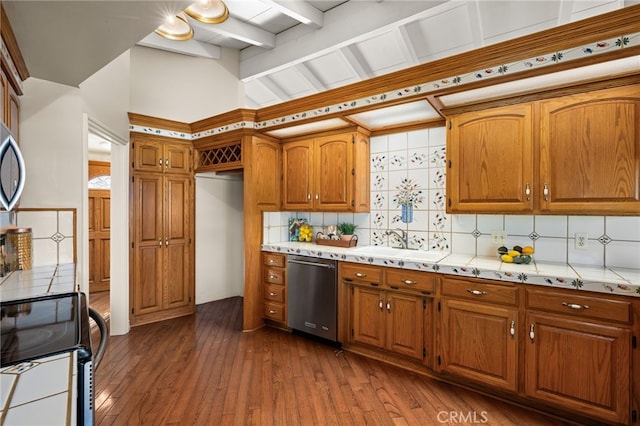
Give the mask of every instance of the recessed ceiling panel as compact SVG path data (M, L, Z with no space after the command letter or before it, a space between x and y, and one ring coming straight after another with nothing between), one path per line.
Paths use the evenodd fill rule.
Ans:
M378 128L432 119L440 118L440 116L427 101L421 101L413 102L351 115L347 117L371 129L376 129Z
M560 12L561 1L481 1L477 3L480 13L483 36L487 44L491 44L556 26Z
M355 44L355 46L359 51L366 62L366 65L377 75L386 73L403 68L407 66L406 59L403 54L403 50L398 44L398 39L393 32L389 31Z
M445 107L451 107L461 105L530 92L533 88L537 90L554 87L560 87L569 83L578 82L601 77L640 71L640 56L636 56L578 68L510 82L472 90L465 91L439 97L439 99Z
M319 79L326 87L331 88L337 87L359 81L360 80L350 65L342 54L337 51L333 52L305 62L305 64Z
M437 15L413 22L406 25L406 30L412 42L417 57L419 58L420 62L424 62L435 57L443 57L445 53L449 54L453 51L465 50L479 41L473 39L467 5L463 4L457 7L449 9Z
M299 135L308 134L320 131L330 130L345 127L350 124L339 118L332 119L294 126L271 131L266 131L265 133L270 136L278 138L282 138L293 137Z
M317 92L311 84L294 68L290 67L280 71L272 73L269 77L272 81L280 87L291 97L300 97L315 93Z
M574 1L572 4L572 12L570 22L581 20L593 16L617 10L621 7L621 1L617 0L608 0L604 1L600 0L601 1Z

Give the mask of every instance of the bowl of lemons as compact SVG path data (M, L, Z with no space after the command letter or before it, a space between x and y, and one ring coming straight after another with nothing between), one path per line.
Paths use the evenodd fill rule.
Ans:
M531 263L534 250L533 246L527 246L523 247L516 245L511 249L505 246L500 246L497 250L498 255L502 262L506 263L527 264Z

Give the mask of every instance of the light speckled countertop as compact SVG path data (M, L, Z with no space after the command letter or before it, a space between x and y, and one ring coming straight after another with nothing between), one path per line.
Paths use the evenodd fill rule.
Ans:
M640 297L640 269L601 267L590 265L579 265L562 263L540 262L532 261L529 265L521 264L503 263L496 257L480 257L469 255L442 253L442 258L434 261L427 261L414 254L415 250L398 250L399 255L389 256L375 255L362 255L363 247L349 248L294 242L262 244L262 251L302 255L352 262L448 274L506 281L512 282L591 291L610 294Z

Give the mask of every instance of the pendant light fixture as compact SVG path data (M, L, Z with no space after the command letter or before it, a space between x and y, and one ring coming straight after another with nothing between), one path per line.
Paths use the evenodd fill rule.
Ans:
M181 12L180 14L168 17L162 25L155 30L155 33L163 37L171 40L182 41L188 40L192 38L195 33L187 21L186 16Z
M185 9L185 13L194 19L207 24L218 24L224 22L229 17L229 12L227 7L222 0L198 0L198 1Z

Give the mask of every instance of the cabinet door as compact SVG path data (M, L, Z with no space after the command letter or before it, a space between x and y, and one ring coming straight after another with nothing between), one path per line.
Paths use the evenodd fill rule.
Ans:
M164 178L165 207L164 212L164 243L166 271L163 289L165 296L164 308L173 308L187 305L191 302L190 279L191 272L190 253L191 246L190 235L190 215L191 207L190 203L191 181L189 177L169 176Z
M640 209L640 86L630 86L549 100L541 103L540 164L540 177L539 186L546 189L545 193L538 192L540 207L542 211L584 213L587 208L589 213L608 214L637 214Z
M131 144L132 153L132 168L137 171L156 172L162 172L164 167L163 165L164 149L162 142L145 140L146 141L140 141L134 139Z
M192 169L192 148L186 144L182 144L164 143L163 153L164 173L170 173L189 174Z
M528 313L526 322L528 331L534 334L528 337L526 347L526 367L525 392L529 396L573 410L586 413L609 423L629 424L631 363L630 332L622 328L595 324L566 318L535 313Z
M253 188L253 195L255 200L255 204L265 210L279 211L281 202L281 179L282 173L281 144L257 138L254 138L253 143L252 164L253 174L256 178L256 184Z
M8 95L6 109L7 107L7 125L9 129L14 136L17 141L19 141L19 113L20 109L19 104L19 98L12 86L8 83Z
M451 119L447 143L447 153L449 169L447 175L448 212L520 212L531 211L533 207L531 195L533 181L532 108L530 104L526 104L459 115Z
M386 346L388 350L422 360L423 356L423 300L421 297L398 294L391 292L387 292L385 309L387 310L386 323Z
M311 189L312 184L311 180L313 163L313 144L308 141L287 143L283 145L283 208L291 210L300 209L309 209L313 206L312 199Z
M352 134L322 137L315 140L314 165L314 181L312 197L314 198L314 207L319 210L335 211L351 209L352 193L351 182L352 184L353 153Z
M8 102L7 101L9 94L8 88L9 84L8 80L4 72L0 68L0 120L8 126L6 111L7 106Z
M163 300L162 296L163 282L163 177L158 175L133 175L133 201L132 205L133 213L132 239L134 246L132 250L132 284L131 286L133 315L141 315L163 310Z
M357 343L362 343L372 345L381 348L385 348L385 307L384 292L377 289L357 286L353 286L352 313L352 340Z
M481 383L511 391L517 391L517 309L445 298L442 298L441 332L441 353L440 370L458 376L474 380Z

